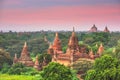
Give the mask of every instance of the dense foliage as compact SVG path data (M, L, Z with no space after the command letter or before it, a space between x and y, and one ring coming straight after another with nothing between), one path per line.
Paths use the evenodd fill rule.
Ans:
M2 49L0 49L0 69L2 68L3 64L6 64L4 63L11 65L12 63L12 59L9 53Z
M118 60L115 58L110 57L112 56L105 55L103 56L102 57L95 60L95 64L93 69L88 71L86 76L85 79L86 80L94 80L92 79L97 80L120 80L120 65L118 64Z
M31 67L27 67L21 63L17 63L13 65L12 66L8 71L8 74L21 75L34 75L39 74L39 72L33 68Z
M47 65L50 61L51 63L52 57L50 54L45 53L43 54L38 55L38 59L41 66Z
M42 76L44 80L78 80L75 74L76 73L74 73L67 67L65 67L65 66L58 63L56 63L50 62L52 63L48 64L49 65L44 68L42 74L41 72L41 76Z
M53 42L55 34L55 32L51 31L41 31L37 32L12 32L0 33L0 47L6 49L6 51L10 53L13 57L16 52L19 56L20 54L25 41L27 41L28 45L28 48L29 52L33 54L34 56L39 53L47 53L47 50L49 46L48 42ZM94 51L96 51L95 46L97 44L103 43L107 48L112 47L117 45L118 38L119 40L120 38L120 33L118 32L107 33L101 32L94 33L80 32L76 32L77 37L78 35L78 39L81 43L81 41L85 44L89 45ZM59 31L59 36L61 40L62 44L63 51L65 52L67 47L68 41L71 34L71 32L69 31ZM45 37L46 35L47 40L46 42Z
M35 69L27 67L22 64L18 63L11 66L12 62L11 56L13 57L15 53L17 53L19 57L25 41L27 41L28 45L28 50L31 54L32 58L36 59L35 58L35 56L38 54L40 64L44 66L43 67L51 61L51 56L48 54L43 54L46 53L49 46L49 42L53 42L55 36L55 32L51 31L47 31L31 32L15 32L9 31L11 32L6 32L0 33L0 69L1 69L0 73L18 74L21 75L38 75L38 78L34 78L41 80L43 76L43 80L77 80L75 72L64 66L56 63L51 63L42 70L44 71L41 71L41 76ZM74 69L75 69L79 72L83 72L85 73L88 69L87 75L85 79L86 80L119 80L120 72L120 65L117 63L120 63L120 32L113 32L109 33L99 32L92 33L84 32L76 32L76 34L78 37L79 43L81 47L86 47L86 54L91 48L95 54L96 53L100 44L103 43L105 51L100 59L96 59L95 63L94 67L93 64L92 62L86 61L81 62L81 60L74 64ZM64 53L65 52L67 48L68 41L70 37L71 33L70 31L59 31L59 37L61 41L62 45L62 49ZM93 65L94 68L92 70L88 70L91 69ZM104 54L107 54L111 56L107 56Z

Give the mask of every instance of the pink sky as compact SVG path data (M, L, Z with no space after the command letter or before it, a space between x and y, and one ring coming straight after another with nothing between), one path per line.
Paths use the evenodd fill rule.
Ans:
M120 4L107 4L89 5L58 5L46 7L26 7L14 7L11 5L17 6L15 5L19 5L23 2L20 1L10 2L9 1L5 3L4 2L3 7L0 8L1 9L0 16L0 26L1 30L10 30L19 31L18 28L19 27L21 27L20 31L24 30L28 31L45 29L48 30L71 30L74 25L77 29L78 30L89 30L92 26L94 24L101 30L103 30L105 26L109 26L107 27L111 30L120 30ZM4 5L10 5L13 7L11 8L5 6L4 8Z

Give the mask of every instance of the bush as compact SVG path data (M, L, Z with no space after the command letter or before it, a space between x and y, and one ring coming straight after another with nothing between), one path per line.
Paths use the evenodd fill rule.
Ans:
M42 78L45 80L78 80L75 73L71 71L68 67L65 67L65 66L58 63L54 63L52 62L48 64L49 65L44 68L42 73L41 74Z
M12 66L9 70L8 73L11 74L18 74L19 75L25 72L26 71L25 67L26 66L21 63L17 63L13 65Z
M120 80L120 66L119 68L120 64L119 66L118 61L117 59L107 55L106 55L102 56L102 57L95 60L94 68L93 69L88 71L86 76L85 79L86 80L94 80L92 79L97 80Z
M1 69L1 73L7 73L10 67L11 66L6 63L4 63Z
M0 49L0 67L1 69L5 62L6 63L10 65L12 64L12 60L10 54L4 50L2 49Z

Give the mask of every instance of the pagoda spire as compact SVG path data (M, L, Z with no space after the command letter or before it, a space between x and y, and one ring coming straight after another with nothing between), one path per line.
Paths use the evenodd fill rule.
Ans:
M93 59L94 59L94 54L92 48L89 53L90 58Z
M38 54L36 57L36 59L34 64L34 68L38 70L42 69L40 67L40 66L38 58Z
M98 49L98 54L101 55L103 53L104 49L103 44L101 43L99 48Z
M72 36L75 36L75 30L73 26Z
M52 43L49 43L49 49L53 48L52 47Z
M17 59L17 54L15 53L14 59Z
M89 55L93 55L94 54L92 48L89 53Z
M61 42L59 38L58 33L56 32L54 41L52 46L54 50L62 50L61 46Z
M25 40L24 47L27 47L27 44Z
M35 65L39 66L37 65L39 65L38 56L39 55L36 56Z
M27 44L27 42L25 42L22 50L21 56L25 56L25 55L29 56Z
M73 26L73 30L70 38L68 44L67 53L68 53L73 50L75 51L79 51L78 48L79 50L78 39L75 34L75 30Z
M58 32L56 32L55 37L58 37Z
M107 25L104 30L104 32L110 32L107 27Z
M16 52L13 60L13 64L17 62L18 58L17 59L17 55Z

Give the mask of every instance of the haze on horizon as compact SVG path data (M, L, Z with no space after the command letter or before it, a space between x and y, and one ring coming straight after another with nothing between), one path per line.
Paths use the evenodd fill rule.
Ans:
M72 30L73 25L77 31L88 31L95 23L98 30L102 30L107 26L110 31L120 31L120 0L0 0L0 30L7 31L11 30L14 31L31 31L50 30Z

